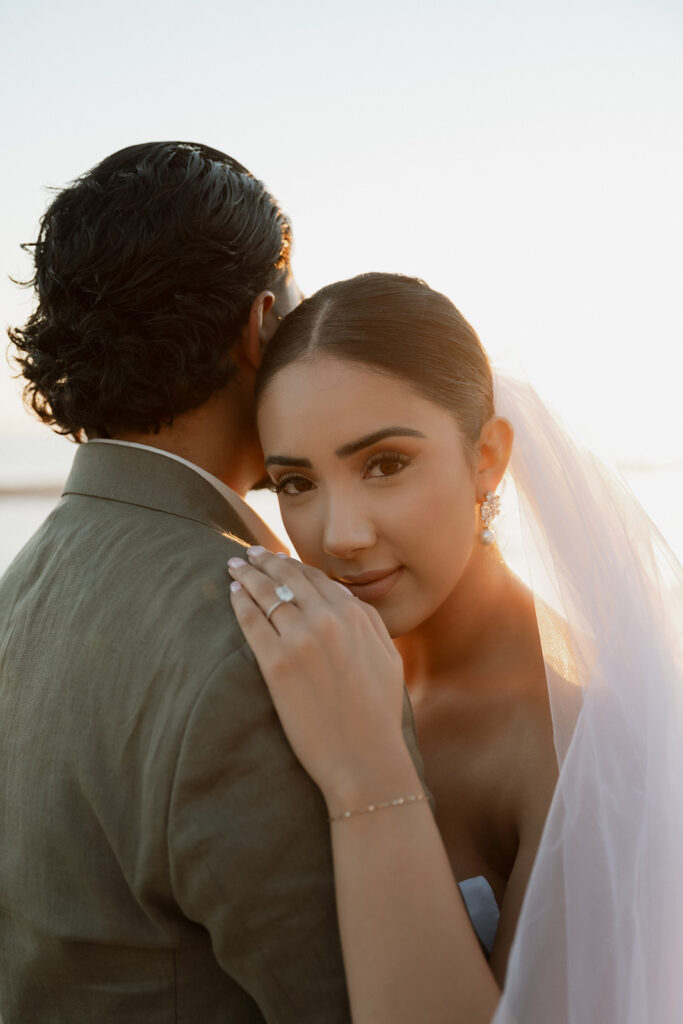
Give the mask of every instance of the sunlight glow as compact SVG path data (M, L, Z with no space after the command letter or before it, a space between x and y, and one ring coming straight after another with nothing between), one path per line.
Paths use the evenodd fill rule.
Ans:
M285 6L266 0L258 10L201 0L192 7L122 0L116 15L80 0L55 5L29 0L1 14L7 80L22 82L3 111L3 138L14 140L3 168L0 304L5 325L23 322L33 300L7 279L30 276L30 264L18 245L33 238L50 192L119 147L148 138L185 138L207 142L233 154L267 182L292 218L295 235L294 267L304 292L365 270L392 270L418 275L449 295L478 331L495 364L525 374L577 433L607 458L645 467L683 464L680 400L683 306L680 302L683 156L682 7L664 0L547 5L537 0L409 4L355 0L315 14L300 0ZM22 409L18 386L4 365L0 371L0 436L29 438L47 435ZM35 463L35 475L44 479L51 456ZM30 52L31 75L23 67Z

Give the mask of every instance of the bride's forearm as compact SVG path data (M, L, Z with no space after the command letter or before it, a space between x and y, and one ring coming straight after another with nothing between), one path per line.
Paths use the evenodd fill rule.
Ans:
M431 1024L490 1024L500 993L473 932L428 803L415 801L337 820L331 824L339 923L354 1024L414 1024L419 1021ZM420 781L411 762L386 778L379 777L376 804L421 792ZM344 809L337 800L327 801L333 816ZM368 806L368 802L354 804L352 811ZM368 796L359 789L358 799L368 800Z
M343 588L317 571L262 552L248 556L258 565L232 562L231 570L239 586L232 591L233 608L246 637L256 654L287 736L298 758L323 791L331 817L421 793L421 783L401 733L404 698L403 664L376 610L345 593ZM430 809L423 800L345 817L331 824L339 920L354 1024L489 1024L500 994L473 932ZM279 614L280 627L276 628L265 611L272 608L274 582L296 594L296 602L287 603L290 626L283 609Z

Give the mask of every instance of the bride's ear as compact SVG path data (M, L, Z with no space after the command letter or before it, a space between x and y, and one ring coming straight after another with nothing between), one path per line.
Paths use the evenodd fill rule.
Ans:
M487 492L495 492L504 474L510 458L514 436L514 431L509 421L501 417L494 417L485 423L480 434L476 475L477 501L483 501Z

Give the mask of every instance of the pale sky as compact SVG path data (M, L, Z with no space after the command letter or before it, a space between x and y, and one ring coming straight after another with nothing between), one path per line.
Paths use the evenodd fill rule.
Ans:
M367 269L415 273L448 294L475 326L494 360L527 373L571 425L607 455L632 463L683 460L680 404L683 270L683 4L666 0L500 0L319 3L122 1L107 5L77 0L23 0L0 13L3 161L0 255L0 315L4 325L24 319L31 300L6 279L29 272L18 243L33 239L51 185L60 186L118 148L147 139L175 138L206 142L233 155L264 179L294 221L296 270L304 291ZM32 432L5 364L0 369L0 434Z

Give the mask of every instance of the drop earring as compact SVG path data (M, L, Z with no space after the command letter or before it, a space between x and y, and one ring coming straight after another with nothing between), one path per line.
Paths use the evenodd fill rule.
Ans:
M500 497L493 492L488 491L480 506L480 517L482 524L482 529L480 535L481 542L486 545L492 545L495 541L495 534L490 528L491 523L500 510Z

